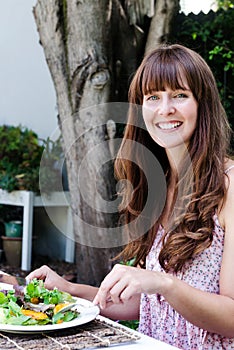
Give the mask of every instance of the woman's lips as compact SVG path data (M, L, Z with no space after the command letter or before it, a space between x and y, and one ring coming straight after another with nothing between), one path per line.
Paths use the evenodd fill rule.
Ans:
M177 128L182 125L182 122L178 121L174 122L160 122L156 124L157 127L163 130L172 130Z

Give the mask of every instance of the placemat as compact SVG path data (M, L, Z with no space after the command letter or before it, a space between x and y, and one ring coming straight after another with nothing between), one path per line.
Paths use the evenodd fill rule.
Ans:
M107 347L122 343L132 342L141 338L129 330L118 325L118 323L114 324L110 324L102 320L96 319L84 325L66 329L60 331L56 331L45 333L24 335L22 334L13 334L0 331L0 350L10 350L15 349L28 350L32 350L36 349L40 350L44 349L49 350L55 350L68 349L72 350L96 348L101 347Z

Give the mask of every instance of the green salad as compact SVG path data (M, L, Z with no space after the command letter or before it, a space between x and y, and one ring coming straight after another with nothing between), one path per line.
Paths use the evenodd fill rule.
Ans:
M42 280L33 279L26 287L14 286L12 290L0 290L0 323L4 324L28 326L33 325L57 324L70 321L78 317L80 313L72 307L76 304L76 300L68 293L60 291L56 288L49 290L45 288Z

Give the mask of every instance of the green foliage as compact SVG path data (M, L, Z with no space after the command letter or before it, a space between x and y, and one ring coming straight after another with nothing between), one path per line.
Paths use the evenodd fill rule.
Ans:
M219 55L224 64L224 71L226 71L230 70L233 75L234 73L234 52L230 49L227 47L225 53L225 48L224 46L216 45L213 50L209 51L209 59L212 60L217 58ZM224 42L223 44L225 44Z
M127 261L126 263L122 261L119 263L121 264L129 266L134 266L135 258L131 258L133 259Z
M137 330L139 325L139 321L137 320L134 320L130 321L119 321L119 323L124 325L129 328L136 330Z
M221 9L227 10L231 8L234 8L234 0L216 0L217 2L218 8Z
M38 191L38 172L41 158L44 148L39 143L37 135L31 130L19 126L17 127L4 125L0 127L0 188L9 191L11 191L23 188L29 190Z
M4 125L0 127L0 188L10 192L16 190L27 190L39 193L39 174L42 156L45 161L46 168L44 166L41 172L42 178L40 182L43 187L43 190L49 192L55 188L54 181L57 177L58 169L54 168L53 166L61 153L60 140L53 142L49 139L45 140L40 140L35 132L24 127L20 126L12 126Z
M207 62L211 68L215 76L219 90L222 102L226 111L231 125L234 127L234 118L233 114L234 104L234 92L233 88L234 84L234 39L233 35L234 29L234 0L223 0L218 1L219 9L217 12L210 12L207 14L201 14L197 15L191 14L187 16L183 14L178 15L174 26L170 40L172 42L178 42L187 46L199 52Z
M60 303L71 303L75 301L69 293L63 292L55 288L53 290L49 290L44 287L44 282L35 278L26 286L24 300L32 303L33 299L37 298L39 302L43 302L45 304L54 304L56 305Z

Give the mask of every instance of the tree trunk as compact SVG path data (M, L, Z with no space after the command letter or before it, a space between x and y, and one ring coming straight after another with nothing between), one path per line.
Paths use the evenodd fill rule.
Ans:
M160 44L167 42L171 27L171 24L175 16L179 10L179 0L157 0L156 2L154 15L151 21L150 28L145 49L146 55L150 51L154 49Z
M139 14L132 21L132 6L124 7L126 1L114 0L103 0L99 1L87 0L80 1L74 0L39 0L33 10L39 33L40 39L56 90L59 116L58 121L63 139L63 147L65 152L71 203L74 234L76 241L76 255L78 274L78 282L99 285L103 278L111 268L111 259L123 243L121 233L115 226L118 218L117 209L113 209L115 194L115 185L112 162L114 156L110 151L106 126L107 121L114 118L113 105L106 103L111 101L126 102L129 78L136 68L144 52L146 34L137 21L152 13L152 0L146 0L147 6L135 6ZM144 4L142 0L132 0L127 3L135 5ZM163 38L166 24L157 35ZM167 16L171 19L168 8Z

